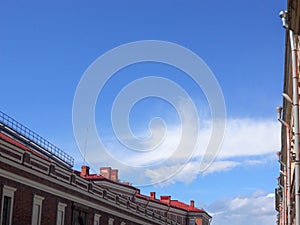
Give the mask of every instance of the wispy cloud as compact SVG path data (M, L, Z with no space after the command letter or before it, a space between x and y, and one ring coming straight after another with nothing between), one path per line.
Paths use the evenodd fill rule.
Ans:
M219 158L224 158L242 156L248 156L261 155L269 153L274 152L279 149L280 145L280 127L279 123L275 120L271 119L256 119L242 118L240 119L229 119L227 122L226 134L225 135L223 145L219 154Z
M165 186L176 183L177 182L183 182L187 184L195 180L200 173L199 168L200 170L199 162L195 161L193 162L188 162L181 170L179 164L170 166L162 166L154 170L152 169L146 169L145 174L150 179L152 183L156 183L157 186ZM217 161L219 162L214 162L209 168L203 175L204 175L221 171L224 171L229 170L241 164L240 162L228 161ZM168 177L173 172L174 175L170 177L166 180L164 178ZM160 180L165 180L164 182L157 183ZM174 173L173 171L178 171L178 173Z
M245 118L240 118L238 119L228 119L225 134L223 139L223 143L220 147L218 158L220 159L243 156L249 156L262 155L274 152L280 147L280 127L276 120L268 119L260 119L260 120ZM175 154L176 147L180 143L181 135L181 128L179 124L168 128L168 132L162 144L154 151L149 151L146 155L142 151L140 155L135 152L131 152L128 150L125 156L129 163L134 163L138 160L139 165L146 165L150 163L165 160L169 157L178 158L185 157L184 152L179 152L182 154ZM207 147L210 138L211 128L208 124L210 122L202 121L203 127L199 129L198 138L198 142L195 146L196 151L192 156L196 158L202 157ZM123 147L118 143L113 141L106 144L115 155L125 151L120 149ZM183 147L188 146L188 143L181 143ZM188 136L196 135L194 133L188 134Z
M122 163L116 164L108 158L103 158L100 151L91 151L87 150L88 162L93 164L93 167L97 169L103 165L117 167L126 174L133 170L136 165L141 176L133 177L133 183L139 183L138 177L148 178L153 184L169 178L165 182L160 185L167 185L176 182L183 182L187 183L193 181L199 174L204 175L224 171L228 171L239 166L253 166L266 162L266 160L261 160L261 156L272 155L280 148L280 127L278 122L272 119L237 118L239 119L228 119L222 146L216 159L205 171L200 171L200 163L209 142L211 131L210 123L203 121L198 133L198 141L195 147L196 151L184 151L176 152L176 147L180 141L181 131L180 125L175 125L168 128L168 132L162 144L157 149L146 152L138 152L127 149L119 143L114 141L106 143L110 156ZM182 144L181 149L189 148L188 138ZM93 140L89 140L90 146L92 147Z
M226 132L222 146L218 156L214 162L204 171L200 171L200 161L203 156L203 142L198 145L199 150L183 168L179 172L175 174L166 181L159 184L163 186L178 182L188 183L194 180L199 175L206 175L218 172L228 171L241 166L255 166L259 164L267 163L269 159L273 156L280 146L280 130L277 122L269 119L263 120L256 120L246 118L248 119L234 119L228 120ZM177 171L183 165L177 164L175 160L173 165L162 165L154 169L146 169L145 174L154 183L171 174L170 171ZM209 127L206 132L203 129L199 135L200 140L208 137Z
M148 169L145 171L145 175L150 178L152 183L157 183L157 181L162 180L170 175L172 171L178 170L178 173L176 173L168 179L163 182L158 183L157 186L166 186L178 182L182 182L187 184L191 182L196 179L198 175L205 176L213 173L229 171L237 167L242 167L253 166L264 163L268 162L269 158L268 156L265 156L265 159L249 159L245 158L237 160L226 160L214 161L207 170L203 171L204 172L200 171L200 166L198 161L189 162L179 171L181 165L166 166L162 166L154 170L152 169Z
M216 225L220 224L225 225L256 224L264 225L275 224L276 220L276 213L274 209L274 196L273 192L268 194L261 191L258 191L248 196L237 196L231 199L223 199L215 202L205 207L208 211L213 217L212 225Z

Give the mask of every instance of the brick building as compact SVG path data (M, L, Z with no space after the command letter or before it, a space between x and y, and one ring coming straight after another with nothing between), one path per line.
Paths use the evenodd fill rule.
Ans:
M137 204L140 210L149 210L162 218L172 221L172 223L177 224L184 224L188 225L192 224L203 225L209 225L211 218L211 216L203 210L196 208L192 199L189 205L184 203L177 200L172 200L170 196L160 196L159 200L156 197L156 193L151 191L150 196L142 195L138 189L125 183L121 183L114 177L118 177L118 170L114 170L109 167L100 168L100 174L89 174L89 167L83 166L81 171L80 176L87 180L106 188L118 194L124 198L130 199ZM111 179L107 179L107 177L111 177Z
M120 183L118 176L118 170L109 167L101 168L99 174L90 174L89 166L82 166L81 171L72 170L74 159L52 144L0 111L0 221L0 225L95 225L104 224L113 225L158 224L206 225L210 224L211 216L203 210L196 208L193 200L189 205L176 200L172 200L170 196L162 196L158 200L153 191L150 196L142 195L138 189L126 183Z

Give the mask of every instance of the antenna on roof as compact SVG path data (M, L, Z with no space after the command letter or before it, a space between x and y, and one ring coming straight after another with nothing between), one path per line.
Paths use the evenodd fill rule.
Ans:
M86 130L85 145L84 146L83 161L84 166L86 163L86 159L85 161L86 155L86 149L87 145L88 133L88 127Z

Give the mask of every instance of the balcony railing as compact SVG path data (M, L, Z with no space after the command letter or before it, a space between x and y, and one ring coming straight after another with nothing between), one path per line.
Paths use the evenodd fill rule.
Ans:
M5 127L6 126L27 139L40 147L48 153L47 155L53 158L57 158L67 164L68 166L73 167L74 163L74 158L67 154L59 148L48 141L28 128L4 113L0 111L0 126L2 123ZM45 151L41 153L45 154Z
M151 208L147 208L147 206L138 203L125 197L118 193L96 183L91 182L87 180L70 170L60 166L54 165L50 162L44 159L34 155L30 155L30 160L24 160L26 152L20 148L8 148L4 147L0 149L0 159L2 159L4 163L9 163L13 161L31 169L33 171L37 171L40 173L34 173L41 178L45 179L45 176L55 178L55 183L61 185L66 190L70 190L75 191L68 187L70 185L76 187L75 192L79 192L82 199L86 197L90 198L91 197L95 200L100 204L104 202L109 204L117 209L126 211L140 217L153 221L153 224L170 225L180 225L180 223L175 222L155 211ZM91 205L95 202L91 201ZM46 180L51 181L50 178ZM1 176L1 169L0 174ZM1 138L0 141L1 144Z

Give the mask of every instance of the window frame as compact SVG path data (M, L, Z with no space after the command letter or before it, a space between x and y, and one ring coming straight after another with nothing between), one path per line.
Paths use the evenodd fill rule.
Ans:
M0 223L2 225L3 221L3 214L4 198L7 197L11 199L10 205L10 209L9 213L10 213L9 217L9 221L8 225L12 225L13 206L14 204L14 194L17 189L16 188L5 185L3 185L2 193L1 206Z
M100 223L101 215L99 214L94 214L94 225L100 225Z
M59 202L57 206L57 214L56 219L57 217L56 221L56 225L64 225L65 219L65 209L67 205L67 204ZM60 224L59 221L60 223L59 219L60 212L62 212L62 219Z
M42 208L42 205L43 201L45 198L41 196L37 195L34 194L33 200L32 211L32 217L31 224L34 225L36 224L34 223L36 218L34 218L35 212L35 205L38 205L39 207L38 217L37 220L38 218L37 225L41 225Z
M195 225L196 223L196 218L194 217L192 218L190 218L189 221L189 225Z
M111 218L109 218L108 223L108 225L114 225L114 223L115 219Z
M72 213L73 215L73 219L72 224L75 225L79 225L79 220L78 222L79 217L81 217L83 221L83 224L85 225L87 224L87 220L88 214L85 210L84 212L81 208L75 208Z

